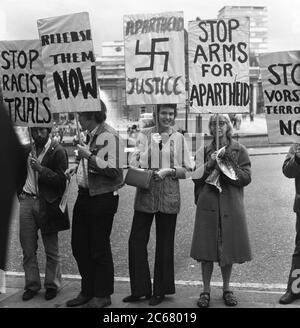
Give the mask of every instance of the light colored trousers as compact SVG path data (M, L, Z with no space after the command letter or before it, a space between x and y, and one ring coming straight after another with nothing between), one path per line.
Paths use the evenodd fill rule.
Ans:
M39 200L30 196L23 196L20 200L20 240L23 251L23 266L25 274L25 290L29 289L35 291L41 290L41 282L37 259L39 220ZM41 233L43 243L46 255L46 267L44 285L45 289L49 288L58 289L61 283L61 267L58 243L58 232L52 233Z

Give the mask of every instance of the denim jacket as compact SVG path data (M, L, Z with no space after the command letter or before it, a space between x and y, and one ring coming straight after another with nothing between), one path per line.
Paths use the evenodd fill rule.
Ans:
M114 192L123 186L123 171L120 167L119 155L120 153L119 149L122 145L117 131L104 122L99 127L92 139L90 145L90 150L96 157L97 166L88 163L88 176L89 192L90 196L93 196L110 192ZM105 165L101 165L105 160Z

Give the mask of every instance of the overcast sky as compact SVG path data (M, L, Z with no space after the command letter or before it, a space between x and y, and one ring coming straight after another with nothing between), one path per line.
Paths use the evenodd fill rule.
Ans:
M263 0L259 1L253 0L153 0L146 1L140 0L21 0L1 0L0 15L0 40L11 40L34 39L38 38L38 34L36 24L37 19L62 15L85 11L89 12L94 44L96 53L100 54L101 42L105 41L122 40L123 36L122 23L124 14L147 13L154 13L166 11L184 11L186 27L189 20L193 20L198 16L202 19L207 19L216 18L219 10L224 6L229 5L236 5L267 6L268 10L268 18L269 36L268 51L300 50L300 0Z

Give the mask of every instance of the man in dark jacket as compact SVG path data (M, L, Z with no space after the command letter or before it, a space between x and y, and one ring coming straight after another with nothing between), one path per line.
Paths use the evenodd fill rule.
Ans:
M31 132L34 144L28 156L27 163L27 179L19 196L20 204L20 240L23 251L23 265L25 273L25 291L23 295L23 301L28 300L34 297L41 287L39 271L36 253L37 249L38 231L40 228L46 255L46 268L44 285L46 289L45 299L49 300L55 297L60 286L61 277L59 252L58 245L58 231L69 229L69 220L67 210L63 214L59 207L60 202L66 186L66 179L64 173L68 166L68 157L64 148L55 141L51 140L49 136L51 129L47 128L31 128Z
M26 177L26 169L24 170L26 162L24 150L19 141L4 107L0 102L0 142L1 158L0 163L1 181L0 196L1 204L0 227L0 271L5 269L7 250L7 244L9 225L14 195L17 191L19 185L23 185ZM0 289L6 286L1 286L1 278L0 279ZM1 277L1 271L0 276Z
M292 256L292 263L288 281L286 293L280 298L279 302L282 304L290 304L295 300L300 298L300 233L300 144L296 144L291 147L283 165L283 172L286 177L295 179L295 183L296 193L294 204L294 212L296 212L296 232L295 247L294 252Z

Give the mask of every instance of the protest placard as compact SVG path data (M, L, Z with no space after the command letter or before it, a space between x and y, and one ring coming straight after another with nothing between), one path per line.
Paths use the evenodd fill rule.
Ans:
M40 40L24 40L20 41L0 41L0 72L1 76L0 81L2 91L3 101L7 108L11 119L14 124L22 126L51 126L51 115L49 98L46 84L45 71L42 63L41 54L41 45Z
M265 110L267 124L269 143L287 143L300 142L300 51L287 51L285 52L279 52L260 54L259 58L262 81Z
M124 16L125 67L126 73L126 99L127 105L134 105L166 103L185 103L186 94L185 89L184 43L184 21L182 12L166 12L168 13L151 14L129 15Z
M240 113L249 111L250 92L249 81L249 17L217 20L190 21L188 26L189 44L189 91L190 113Z
M48 90L51 103L52 112L62 112L95 111L99 110L100 102L98 98L97 78L91 31L88 13L84 12L74 14L43 19L39 19L37 23L42 46L42 56L46 72Z

